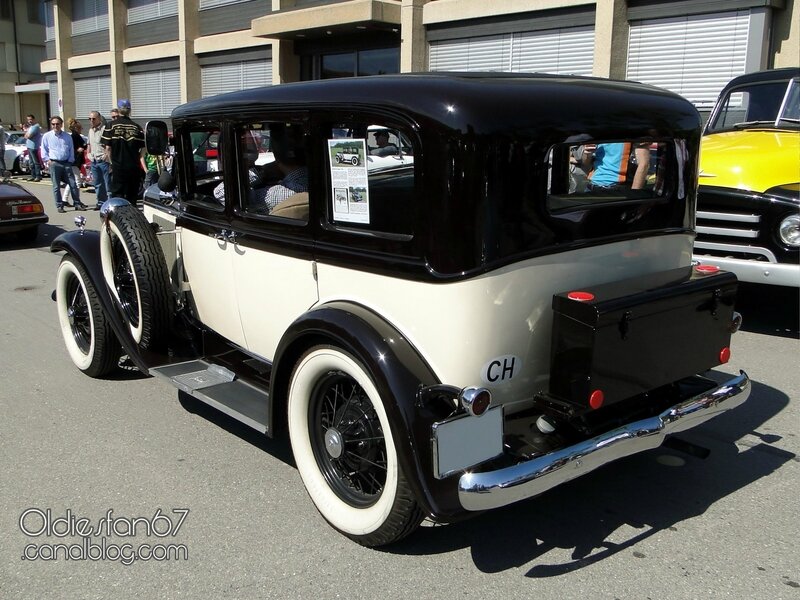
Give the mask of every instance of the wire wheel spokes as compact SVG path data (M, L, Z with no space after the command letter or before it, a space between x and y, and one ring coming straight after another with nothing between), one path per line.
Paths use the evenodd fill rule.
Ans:
M112 233L111 238L111 249L114 285L119 299L122 311L129 322L134 328L139 326L139 302L137 293L134 273L126 252L120 239Z
M384 433L372 402L364 390L354 379L342 372L331 372L318 383L311 399L309 415L309 430L314 456L331 489L343 500L352 506L365 507L376 502L384 489L387 472L387 453Z
M91 317L87 299L79 280L75 277L71 277L67 286L67 313L73 337L78 347L82 352L87 353L90 351L92 339Z

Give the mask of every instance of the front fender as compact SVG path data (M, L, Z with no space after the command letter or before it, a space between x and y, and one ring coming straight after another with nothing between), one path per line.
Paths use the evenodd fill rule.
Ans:
M52 241L50 248L51 252L65 252L72 256L83 266L96 290L103 310L124 350L140 371L145 374L149 374L148 364L152 365L163 361L147 353L142 353L131 335L130 330L120 311L116 302L106 284L103 273L100 255L100 231L88 230L80 231L76 230L61 234Z
M431 517L442 521L464 513L458 500L456 476L438 480L433 475L431 425L453 413L453 404L445 399L427 395L424 402L421 396L422 389L441 384L434 372L409 341L392 325L367 308L350 302L336 301L314 308L300 317L287 329L276 351L271 381L269 414L273 423L285 422L286 400L292 370L303 353L312 346L326 343L334 345L352 354L366 367L383 399L397 445L398 458L421 507Z

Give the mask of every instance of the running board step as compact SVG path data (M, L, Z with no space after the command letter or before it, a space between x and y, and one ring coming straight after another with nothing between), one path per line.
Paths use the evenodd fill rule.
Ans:
M226 368L200 359L185 362L150 368L150 374L168 380L172 385L237 420L263 433L268 432L268 393L259 388L239 379L235 373Z

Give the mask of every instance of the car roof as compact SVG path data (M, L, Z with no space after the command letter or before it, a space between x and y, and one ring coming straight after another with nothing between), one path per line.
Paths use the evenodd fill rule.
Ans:
M688 101L669 91L640 83L585 77L538 74L476 73L421 73L333 79L283 84L228 93L190 102L173 109L172 118L176 121L225 116L236 118L268 109L302 110L315 107L381 111L389 111L414 119L424 119L461 132L490 133L513 133L519 127L543 129L574 114L581 114L596 123L605 112L626 113L641 127L652 127L654 115L662 114L665 122L687 117L692 121L697 111Z
M800 67L789 67L785 68L773 69L744 74L734 78L724 87L722 94L731 88L752 83L762 83L774 81L787 81L795 77L800 77Z

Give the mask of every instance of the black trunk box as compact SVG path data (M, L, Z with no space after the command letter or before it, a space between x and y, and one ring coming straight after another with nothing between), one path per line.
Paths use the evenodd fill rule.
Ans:
M604 393L604 406L630 398L714 367L725 361L722 357L730 343L730 330L737 285L735 274L721 271L705 275L689 267L577 290L579 297L594 296L582 301L571 299L572 292L559 293L553 297L554 319L552 337L550 396L587 409L590 395L597 389Z

